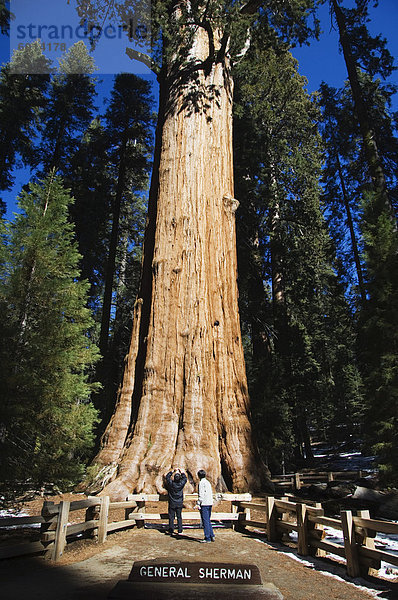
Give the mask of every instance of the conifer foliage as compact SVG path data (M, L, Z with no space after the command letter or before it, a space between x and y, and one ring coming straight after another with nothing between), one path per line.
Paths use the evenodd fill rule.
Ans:
M89 54L85 44L81 41L75 44L65 53L60 61L59 72L52 77L48 100L41 115L42 137L38 153L38 159L44 167L44 173L48 172L53 168L59 169L61 173L65 171L65 165L69 162L71 154L77 149L78 143L93 117L93 104L95 93L95 80L91 75L96 68L93 59Z
M354 8L345 8L336 0L331 0L330 4L335 20L347 70L349 85L344 93L331 92L326 85L322 87L327 125L325 129L328 153L327 183L333 182L333 163L338 166L339 187L343 193L345 209L351 230L350 234L361 296L361 307L358 317L359 356L364 380L366 405L365 424L368 446L376 454L384 481L395 485L398 479L398 376L397 365L398 343L398 236L396 206L397 166L396 116L390 111L390 99L396 88L375 78L387 79L393 71L393 59L386 47L386 41L379 36L372 37L367 28L369 0L357 1ZM340 112L336 130L330 136L330 124ZM356 237L362 250L362 266L357 249ZM329 99L341 96L338 108ZM351 214L357 215L357 228Z
M86 305L88 284L79 280L79 257L73 237L73 228L68 219L68 207L72 200L59 178L52 174L43 181L32 185L20 195L19 206L21 212L3 236L0 290L1 314L1 337L4 341L1 350L0 384L3 401L0 444L2 457L1 480L24 480L30 478L36 485L46 481L69 482L76 481L82 474L82 460L93 442L93 427L96 421L96 412L89 400L93 387L87 381L87 371L95 362L98 353L87 334L92 322Z
M235 129L235 158L237 197L242 200L238 215L239 273L242 317L251 341L246 353L250 371L251 394L259 437L271 468L280 470L282 461L293 460L295 465L312 456L311 435L323 436L330 440L341 437L352 431L360 396L360 380L355 358L355 338L352 318L339 281L334 253L327 231L320 201L321 145L317 129L320 113L315 100L306 93L303 78L297 73L297 64L286 47L274 41L262 30L243 63L236 68Z
M12 172L15 165L21 159L26 164L33 160L34 148L40 113L46 102L46 94L49 84L49 62L43 55L40 43L37 41L28 45L22 50L14 52L12 60L1 68L0 77L0 190L10 189L14 181L14 177Z

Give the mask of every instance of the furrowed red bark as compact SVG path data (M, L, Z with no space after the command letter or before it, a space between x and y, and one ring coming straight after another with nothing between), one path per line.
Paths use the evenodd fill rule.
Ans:
M143 305L135 367L125 378L121 396L133 395L132 423L112 480L101 493L116 498L125 498L128 493L163 491L163 476L173 466L187 470L192 490L198 469L204 468L215 488L242 491L258 489L267 479L266 470L259 459L252 440L249 403L239 319L238 304L235 226L235 213L238 203L234 198L232 148L232 80L227 56L214 61L208 70L201 67L190 73L171 75L163 81L161 96L161 138L158 146L151 192L141 291ZM198 28L193 41L191 63L198 65L209 57L209 38L204 29ZM221 39L215 39L215 52L221 47ZM107 445L113 434L109 429Z

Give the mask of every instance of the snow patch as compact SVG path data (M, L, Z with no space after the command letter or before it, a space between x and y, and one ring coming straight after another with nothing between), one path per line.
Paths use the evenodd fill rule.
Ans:
M40 528L42 524L38 523L24 524L19 524L11 525L4 527L1 526L1 519L4 518L17 517L21 517L30 516L29 514L21 511L17 511L13 509L7 509L5 510L0 510L0 527L3 531L16 530L22 528L26 529L31 528Z
M0 518L12 517L16 517L29 516L28 514L21 511L16 511L13 509L7 509L3 510L0 510Z

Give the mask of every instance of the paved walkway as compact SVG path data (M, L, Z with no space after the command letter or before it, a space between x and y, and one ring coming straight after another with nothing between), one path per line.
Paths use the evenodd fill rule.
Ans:
M127 579L134 560L147 560L156 558L189 561L254 563L259 566L263 582L272 582L281 592L286 600L368 600L373 597L398 600L398 584L379 584L379 592L377 596L370 591L376 588L378 581L355 580L367 589L333 578L319 571L335 570L344 578L344 568L332 566L326 561L315 560L316 568L309 564L303 564L286 555L288 548L267 544L265 537L241 534L228 529L217 529L215 544L198 544L203 535L199 529L186 530L181 539L174 539L155 529L135 529L124 533L118 541L111 535L98 553L85 560L68 564L52 563L41 558L31 559L12 559L0 562L0 599L8 600L104 600L117 581Z

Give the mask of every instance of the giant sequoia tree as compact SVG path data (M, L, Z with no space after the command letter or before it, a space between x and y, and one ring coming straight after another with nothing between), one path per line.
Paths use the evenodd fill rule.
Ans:
M95 460L97 485L109 480L102 493L121 498L131 491L162 490L164 473L173 465L186 469L192 485L199 467L206 469L213 484L220 488L243 490L258 488L266 479L265 471L258 460L252 439L249 402L238 313L236 273L235 214L238 203L234 198L232 155L232 99L233 83L230 65L230 41L237 52L245 43L249 18L241 13L253 12L259 4L241 6L235 2L164 2L153 5L155 31L161 31L160 49L161 63L159 71L160 103L153 174L150 194L141 286L135 309L131 346L114 414L103 437L101 450ZM293 17L304 20L306 13L302 2L276 3L266 2L263 18L280 18L280 22L293 24ZM127 6L114 3L123 13Z

